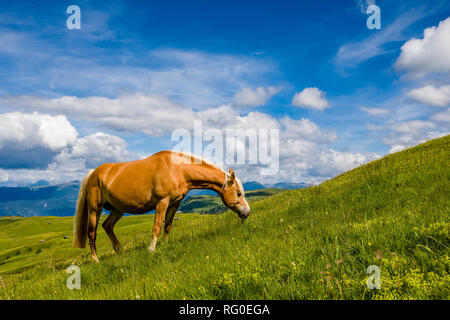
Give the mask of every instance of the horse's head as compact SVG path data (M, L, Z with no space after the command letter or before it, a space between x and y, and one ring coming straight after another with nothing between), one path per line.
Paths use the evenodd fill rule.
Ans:
M229 174L225 174L225 180L222 189L221 195L223 203L229 208L233 211L237 213L242 220L244 220L249 216L250 212L250 208L245 198L244 190L241 182L235 175L233 169L230 169Z

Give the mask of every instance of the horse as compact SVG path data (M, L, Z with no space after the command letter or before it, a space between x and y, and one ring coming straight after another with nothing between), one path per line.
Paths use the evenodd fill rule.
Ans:
M246 200L243 186L232 169L227 172L207 161L189 154L172 151L161 151L145 159L126 162L104 164L89 172L81 182L74 220L73 247L78 248L86 248L87 237L89 241L92 260L99 262L96 247L97 228L102 209L110 210L110 214L102 225L109 238L116 253L121 250L121 245L113 231L115 225L125 212L131 214L143 214L155 209L152 241L148 249L154 253L164 218L164 234L167 239L172 226L173 219L181 202L191 189L209 189L215 191L221 198L223 203L244 221L250 215L250 208Z

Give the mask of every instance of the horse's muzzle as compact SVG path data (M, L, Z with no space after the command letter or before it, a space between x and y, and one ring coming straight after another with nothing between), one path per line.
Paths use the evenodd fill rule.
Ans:
M240 209L238 213L239 217L244 221L250 214L250 208L246 207L247 208L240 208Z

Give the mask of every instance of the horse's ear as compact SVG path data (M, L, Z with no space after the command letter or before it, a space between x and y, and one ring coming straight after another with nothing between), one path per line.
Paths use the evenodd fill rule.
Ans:
M231 179L234 180L235 180L235 174L233 169L231 167L229 171Z

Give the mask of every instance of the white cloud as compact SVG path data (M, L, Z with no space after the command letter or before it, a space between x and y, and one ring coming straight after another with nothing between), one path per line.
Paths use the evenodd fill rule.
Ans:
M429 85L409 91L408 96L413 99L431 106L445 107L450 105L450 85L445 85L437 87L430 85ZM450 61L450 55L448 58ZM449 44L450 47L450 41Z
M377 123L370 123L365 125L366 129L371 131L371 136L376 140L381 139L389 148L388 153L393 153L442 136L448 134L449 130L448 121L450 121L450 111L446 111L435 113L430 115L430 111L436 110L432 108L426 108L406 101L403 98L385 102L382 104L392 106L389 109L395 110L387 117L386 122L380 121ZM371 110L369 110L361 109L370 112L377 108L366 108ZM433 97L424 95L424 97L432 99ZM417 93L416 97L420 96ZM378 109L375 113L378 114ZM380 112L382 115L384 112Z
M266 104L270 98L282 89L279 87L269 86L271 87L258 87L255 89L249 88L251 87L244 88L233 97L233 104L239 107L249 107L262 106Z
M405 134L392 138L385 139L385 143L391 144L391 148L388 152L389 154L397 152L414 146L425 142L431 140L439 138L450 134L449 130L446 132L436 131L423 131L413 134Z
M390 110L383 108L374 108L360 107L359 109L364 111L369 114L374 116L378 116L387 115L391 113Z
M5 175L6 179L0 182L1 186L17 187L18 186L28 186L36 183L40 181L46 181L52 185L64 183L71 181L80 180L86 175L87 171L80 160L80 162L72 162L65 165L53 163L47 168L43 169L4 169L0 168L0 176Z
M7 182L9 180L9 176L8 172L4 171L5 170L0 169L0 182Z
M319 172L326 175L332 173L341 173L352 169L356 167L364 164L370 161L380 158L380 155L374 153L370 154L366 154L347 152L340 152L330 149L325 151L320 154L320 161Z
M281 133L280 140L280 169L278 174L275 178L279 181L305 181L314 184L325 180L370 161L380 158L380 155L373 153L364 154L347 151L337 151L331 148L328 143L319 142L315 142L307 138L298 138L290 137L289 133Z
M0 181L1 185L12 186L24 186L36 183L38 181L43 180L47 181L51 184L58 184L70 181L82 179L89 169L95 168L104 163L127 161L134 157L126 149L126 143L122 138L99 132L81 138L76 141L74 145L63 149L60 153L53 157L52 162L44 168L38 167L32 168L4 169L0 167Z
M103 163L125 161L131 157L126 149L126 142L119 137L99 132L78 139L78 133L66 117L61 115L53 116L47 114L14 112L10 113L0 114L0 182L4 185L24 185L34 183L40 180L44 180L54 183L59 183L82 178L88 168L94 168Z
M53 116L47 114L14 112L10 113L0 114L0 148L8 145L18 149L29 149L37 146L46 148L53 151L57 151L68 145L73 143L77 137L77 132L67 119L66 117L61 115Z
M55 158L56 161L60 163L64 163L70 160L83 160L84 162L85 168L95 168L103 163L120 162L128 160L129 154L126 148L127 146L126 142L119 137L99 132L97 133L86 136L77 140L75 144L69 149L64 151Z
M286 117L281 120L281 123L284 127L284 131L283 138L287 138L302 139L304 140L322 143L330 143L336 140L337 136L335 132L320 129L315 123L308 119L303 118L300 120L296 120Z
M54 116L36 113L25 113L15 112L11 113L0 114L0 167L15 168L38 167L45 167L51 162L54 156L64 148L71 145L76 141L78 133L65 116L60 115Z
M424 34L422 39L418 39L414 38L406 42L401 48L401 53L395 63L395 67L399 70L404 71L413 76L420 77L432 73L446 73L450 72L450 17L438 23L440 25L424 29Z
M289 181L293 182L304 181L313 184L315 184L345 171L372 160L380 157L376 154L369 154L355 153L348 151L342 152L332 149L329 145L338 139L337 134L331 131L322 129L316 124L308 119L304 119L297 120L286 117L280 120L280 164L279 173L274 177L263 177L270 182Z
M292 100L292 105L299 107L310 108L319 110L323 110L331 105L325 97L325 93L316 87L309 87L311 88L306 88L302 91L295 94Z
M392 125L391 128L395 131L402 133L414 133L425 130L429 129L433 129L436 127L435 126L432 122L419 120L412 120L414 121L403 122L396 124Z
M447 123L447 125L450 124L450 108L442 112L435 113L430 116L430 120L432 120L438 122Z
M399 144L395 145L393 145L388 152L390 154L398 152L403 150L407 148L407 146Z
M417 120L410 121L405 121L388 125L386 129L388 130L387 135L383 138L383 142L392 147L388 153L396 152L436 138L447 135L449 132L445 130L439 129L435 123L431 121Z

